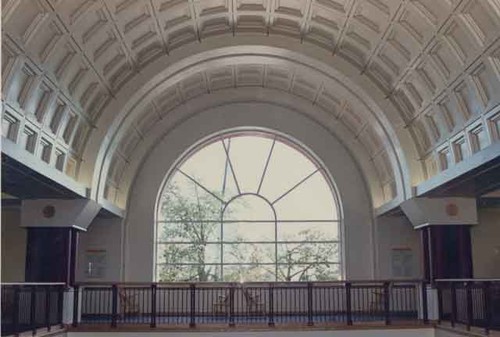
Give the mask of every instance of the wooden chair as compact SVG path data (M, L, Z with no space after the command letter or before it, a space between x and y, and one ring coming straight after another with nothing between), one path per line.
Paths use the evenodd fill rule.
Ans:
M118 289L118 293L120 305L120 311L121 315L139 314L140 310L139 306L137 302L137 295L139 294L128 294L126 290L126 288L121 287Z
M243 286L242 285L242 290L246 301L247 313L265 314L265 303L261 300L260 295L261 294L252 294L248 289Z
M384 289L380 289L382 290L377 290L372 293L372 299L370 303L370 308L369 308L371 312L383 312L385 308L385 294ZM389 298L391 298L392 291L393 287L392 288L392 283L389 283L388 292Z
M229 313L229 296L227 295L219 295L217 299L213 304L213 311L215 315L228 315Z

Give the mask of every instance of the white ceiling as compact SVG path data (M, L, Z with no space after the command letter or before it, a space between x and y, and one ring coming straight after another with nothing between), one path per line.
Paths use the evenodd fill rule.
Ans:
M408 166L422 165L423 177L408 179L412 184L438 173L441 148L453 145L449 142L479 121L485 125L500 101L500 0L11 0L2 2L2 98L7 112L37 133L66 155L67 165L77 167L81 161L90 136L99 134L97 144L115 135L102 130L110 130L117 111L110 111L115 97L128 88L137 86L136 79L154 65L169 68L189 46L198 45L208 50L215 39L224 39L227 44L239 45L250 37L268 44L288 41L290 49L301 49L334 64L350 64L337 70L345 75L352 68L367 84L361 88L379 104L391 105L385 110L394 130L370 121L378 114L358 106L357 101L316 73L290 64L281 66L258 60L190 72L154 96L154 103L164 112L168 104L178 105L195 97L227 88L258 86L292 93L333 114L361 142L378 172L381 188L397 179L395 164L399 145L407 153L412 146L416 151L400 161L409 161ZM147 123L154 123L145 108L142 113L134 117L135 136L125 139L118 137L114 140L125 165L135 147L130 145L145 137ZM65 171L79 180L77 169ZM414 145L408 146L402 137L409 137ZM96 183L83 178L82 183L92 186ZM391 108L398 113L396 118L389 116ZM379 149L389 144L397 149ZM111 153L108 161L117 161ZM396 190L387 199L395 198ZM121 129L122 135L131 133Z

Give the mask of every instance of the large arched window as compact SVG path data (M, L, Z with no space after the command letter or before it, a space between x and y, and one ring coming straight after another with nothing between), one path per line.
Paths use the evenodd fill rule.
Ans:
M165 185L160 193L157 217L156 248L156 280L162 281L299 281L340 279L342 271L341 222L337 198L327 173L310 154L284 137L266 132L235 132L216 137L196 148L188 154L172 169Z

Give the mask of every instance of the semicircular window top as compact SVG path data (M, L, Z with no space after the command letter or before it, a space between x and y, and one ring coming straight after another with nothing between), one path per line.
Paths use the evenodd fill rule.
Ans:
M156 247L156 280L160 282L187 281L229 281L234 282L257 281L308 281L340 279L342 274L342 260L341 223L338 200L325 171L308 153L280 135L260 132L237 132L217 137L193 150L172 169L167 181L160 194L157 218Z

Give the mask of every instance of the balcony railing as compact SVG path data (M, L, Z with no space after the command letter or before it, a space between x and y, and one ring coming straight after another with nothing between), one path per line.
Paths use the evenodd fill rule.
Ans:
M34 335L39 328L46 328L49 332L53 326L62 325L63 319L63 301L65 286L63 283L38 283L34 284L26 283L6 283L1 285L1 332L2 336L17 334L27 331L32 330Z
M265 325L269 326L284 325L325 325L332 324L351 325L361 322L370 322L388 325L395 321L419 323L427 323L427 296L425 296L425 284L420 281L397 282L393 281L338 281L340 282L264 283L195 283L109 284L83 283L75 287L73 326L86 325L107 325L113 328L122 325L142 325L154 328L158 326L178 326L193 327L201 325L226 325L230 327L245 325Z
M469 331L472 326L484 328L487 335L491 329L500 330L500 280L457 279L455 280L436 280L436 286L438 293L438 299L439 321L449 321L453 327L457 323L465 325Z

